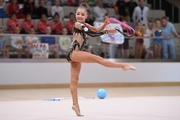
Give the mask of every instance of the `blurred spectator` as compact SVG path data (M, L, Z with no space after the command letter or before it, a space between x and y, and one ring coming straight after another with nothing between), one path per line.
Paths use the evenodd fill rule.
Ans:
M47 32L46 27L49 26L50 26L50 24L47 20L47 18L46 14L42 14L41 17L41 19L38 23L38 30L40 33L41 34L46 34L46 30Z
M116 3L117 8L118 6L118 11L120 18L121 19L119 20L128 21L128 16L126 2L123 0L118 0Z
M106 42L101 41L102 50L101 51L101 55L100 56L104 58L108 58L110 54L111 59L112 58L114 58L114 54L115 56L114 51L114 45L112 44L110 44ZM106 14L103 18L103 22L107 19L109 19L109 16ZM110 49L111 46L112 49ZM107 27L108 27L108 26L107 25Z
M157 58L161 58L161 53L162 43L162 39L159 37L162 37L161 30L161 23L159 19L156 19L155 24L155 29L153 31L153 35L154 37L158 37L160 38L155 38L153 42L154 42L154 57Z
M175 47L173 37L174 39L174 35L179 38L179 36L174 27L172 23L170 21L169 23L166 17L164 17L161 19L161 23L162 27L161 26L162 34L164 39L163 40L162 45L163 51L162 49L163 53L163 57L164 59L168 59L169 58L168 54L168 50L169 50L170 56L171 59L175 59Z
M148 18L148 16L149 8L145 6L145 0L139 0L139 6L138 6L134 9L133 16L133 22L136 23L139 21L143 24L146 25L147 28Z
M32 17L32 18L36 18L37 17L36 14L36 9L34 0L26 0L28 1L24 3L23 12L24 15L30 14Z
M34 36L26 36L25 39L25 46L27 46L27 51L29 51L32 55L32 49L33 51L32 47L32 44L35 43L40 43L39 39L37 39L39 38L34 35L35 33L35 29L34 28L30 28L29 33L30 34ZM29 55L29 57L30 57L30 56Z
M27 14L25 18L25 22L24 20L23 24L22 28L23 26L22 33L29 34L30 34L30 29L35 27L34 24L33 20L32 22L31 14Z
M75 17L74 13L71 12L69 15L69 19L71 19L66 23L66 27L68 30L68 34L71 34L72 36L73 32L73 28L75 24Z
M87 0L79 0L79 6L83 6L87 9L85 10L90 10L88 11L92 12L91 9L91 8L87 2Z
M12 13L9 20L8 19L7 25L8 23L9 32L11 33L15 33L15 29L16 27L20 27L20 25L19 21L18 21L15 13Z
M54 5L54 0L45 0L45 4L46 6L50 6Z
M87 3L91 6L95 6L97 2L97 0L88 0L88 2Z
M143 47L143 38L138 38L136 39L135 52L135 58L136 58L140 59L142 55ZM135 32L135 36L139 37L143 37L142 28L142 23L141 22L137 22Z
M29 51L26 50L28 49L23 49L23 40L22 36L18 35L14 35L10 37L11 40L11 44L14 49L17 53L18 54L18 58L21 58L23 50L25 53L27 58L29 58ZM20 34L20 28L19 27L15 27L15 34Z
M4 58L9 58L9 51L6 47L6 40L8 39L4 38L6 37L0 36L0 51L3 55ZM3 34L3 31L0 27L0 34Z
M113 6L113 1L111 0L103 0L103 2L104 6L103 4L104 8L112 8Z
M150 40L151 34L149 34L148 35L146 26L143 26L142 28L143 38L144 36L143 41L143 43L145 55L145 58L150 58L148 57L153 58L154 54L153 56L153 52L150 48L150 44L151 38Z
M57 44L56 43L55 37L50 37L44 36L46 37L41 37L41 43L48 43L49 45L49 52L53 52L54 53L56 58L59 58L59 45ZM52 31L51 32L51 28L52 27L48 26L46 28L46 35L50 35Z
M128 38L124 38L124 43L120 45L121 53L122 58L129 58L129 39ZM126 27L122 26L122 28L124 33L128 33L128 31ZM124 20L123 23L127 24L126 20L125 22ZM126 56L125 57L125 55L126 55Z
M78 6L77 2L75 1L77 0L63 0L66 2L67 6Z
M51 24L52 30L54 34L62 34L62 29L64 25L63 24L60 20L59 18L59 14L58 13L55 13L54 17L53 15L53 22Z
M146 31L146 33L149 35L147 36L153 37L153 22L151 21L148 22L148 27ZM150 39L150 48L153 52L153 41L154 40Z
M24 4L22 3L27 2L27 0L18 0L18 4Z
M6 3L4 0L0 0L0 18L7 18L8 17L4 9L4 7Z
M20 5L17 4L17 0L11 0L11 2L8 7L8 13L9 17L12 13L16 13L16 15L18 19L23 18L24 18L24 16L22 12L22 8L18 6Z
M136 6L137 8L138 4L133 0L129 0L131 1L127 2L127 5L126 3L128 10L131 23L132 21L133 23L132 15L133 17L133 12Z
M103 4L102 0L98 0L97 2L97 6L94 7L93 11L95 19L95 21L104 21L104 17L106 13L107 15L107 10L103 8Z
M62 53L66 55L69 51L71 45L72 39L71 41L71 37L67 36L68 32L67 28L63 28L62 30L63 36L62 35L59 39L59 45L62 51Z
M45 8L45 4L44 0L40 0L39 5L39 6L36 10L37 19L38 17L40 19L43 13L44 14L48 17L48 12L46 6Z
M91 13L88 9L87 12L87 18L85 22L93 26L94 21L95 20L91 19Z
M62 19L63 21L64 15L63 7L60 6L60 0L55 0L55 5L51 7L51 15L54 16L56 12L57 13L58 13L61 21Z

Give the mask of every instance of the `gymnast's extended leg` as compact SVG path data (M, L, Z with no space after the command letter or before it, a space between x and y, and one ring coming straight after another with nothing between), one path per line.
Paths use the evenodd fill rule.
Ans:
M82 115L81 115L78 101L77 86L79 78L79 75L81 67L81 63L77 62L71 62L71 76L70 91L72 96L73 104L72 108L75 112L77 115L78 116L84 116Z
M71 60L76 62L87 63L98 63L106 67L113 68L122 68L124 71L132 69L131 65L123 63L113 62L114 61L107 60L99 56L89 53L82 51L73 51L73 52L71 56Z

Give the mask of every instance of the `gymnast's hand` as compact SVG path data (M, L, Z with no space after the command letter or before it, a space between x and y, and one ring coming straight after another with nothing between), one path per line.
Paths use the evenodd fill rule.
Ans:
M105 26L106 25L110 24L110 20L108 19L107 18L104 22Z

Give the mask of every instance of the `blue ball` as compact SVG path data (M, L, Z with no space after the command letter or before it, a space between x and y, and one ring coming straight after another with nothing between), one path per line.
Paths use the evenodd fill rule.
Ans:
M101 90L100 88L97 92L97 95L99 99L104 99L107 95L107 94L106 90L101 88Z

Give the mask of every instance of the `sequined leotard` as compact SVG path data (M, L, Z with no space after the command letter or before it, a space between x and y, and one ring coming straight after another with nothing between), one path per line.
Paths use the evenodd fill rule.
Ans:
M101 32L94 32L90 30L86 27L85 26L84 24L80 23L80 24L82 28L82 30L78 29L79 28L74 27L74 31L73 36L73 38L75 34L81 34L81 35L83 39L83 41L81 45L80 44L77 40L74 40L71 45L70 50L67 55L66 58L69 63L71 60L70 55L71 57L72 52L78 47L78 49L82 51L84 48L86 44L86 35L88 35L92 37L95 37L100 36L107 33L107 30L105 30Z

